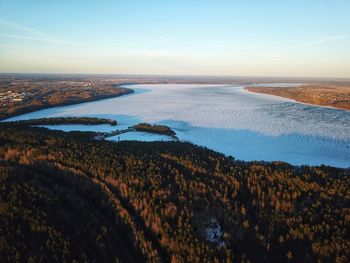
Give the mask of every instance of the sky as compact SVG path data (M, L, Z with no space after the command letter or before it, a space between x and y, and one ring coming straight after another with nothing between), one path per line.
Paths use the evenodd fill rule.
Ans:
M180 75L260 76L335 77L350 78L350 0L212 0L105 0L101 1L85 0L0 0L0 72L43 73L92 73L125 74Z

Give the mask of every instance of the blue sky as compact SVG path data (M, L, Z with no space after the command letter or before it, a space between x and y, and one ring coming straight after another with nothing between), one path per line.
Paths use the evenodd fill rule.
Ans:
M135 0L131 1L113 0L96 1L88 0L80 1L0 0L0 72L90 73L218 75L342 77L350 77L350 0L274 0L217 1L193 0Z

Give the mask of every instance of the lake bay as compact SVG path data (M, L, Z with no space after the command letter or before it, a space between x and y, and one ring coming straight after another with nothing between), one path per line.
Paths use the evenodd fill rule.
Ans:
M181 141L188 141L243 160L285 161L295 165L307 164L312 165L324 164L339 167L350 167L350 112L346 111L297 103L291 100L268 95L251 93L243 89L243 86L220 85L196 85L170 84L158 85L130 85L126 87L136 90L134 94L114 98L62 107L56 107L18 116L7 120L21 120L26 119L71 116L77 117L84 116L110 118L118 121L118 126L100 125L95 126L69 125L50 126L49 128L59 129L67 131L78 130L111 131L117 129L123 129L141 122L166 125L173 129ZM133 139L146 140L169 140L158 135L148 139L146 134L138 135L134 133L124 137L128 140ZM116 140L125 138L120 138L110 138Z

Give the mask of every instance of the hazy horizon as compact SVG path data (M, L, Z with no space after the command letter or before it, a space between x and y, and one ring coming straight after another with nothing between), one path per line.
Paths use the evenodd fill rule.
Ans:
M69 73L65 72L61 73L30 72L1 72L0 70L0 75L7 77L12 75L23 76L35 76L62 77L102 77L110 78L108 77L125 78L132 78L153 79L151 78L162 80L162 79L175 80L181 79L196 80L215 80L228 81L232 80L243 81L243 80L250 81L271 81L271 83L275 83L277 81L343 81L347 82L350 81L350 77L330 77L288 76L280 76L264 75L260 76L256 75L198 75L184 74L180 75L174 74L144 74L124 73L126 74L118 73Z
M330 2L320 1L303 1L299 0L291 2L262 1L194 1L177 1L172 3L161 1L104 2L86 1L61 1L57 2L37 1L1 0L0 6L0 73L93 74L145 75L162 76L247 77L326 78L350 78L350 16L350 1L338 0Z

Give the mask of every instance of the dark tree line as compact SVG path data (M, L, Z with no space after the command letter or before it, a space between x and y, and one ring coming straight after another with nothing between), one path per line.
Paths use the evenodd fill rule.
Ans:
M9 121L8 125L20 125L24 126L37 125L58 125L71 124L92 125L108 124L113 126L117 125L117 121L112 119L101 118L89 117L57 117L53 118L42 118L36 119L22 120L10 122Z
M146 123L141 123L134 126L133 127L136 131L140 131L152 133L168 135L169 136L176 137L176 133L170 128L168 126L162 125L153 125Z

